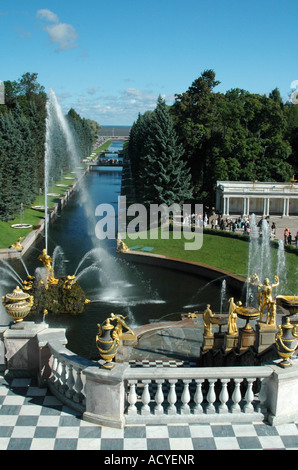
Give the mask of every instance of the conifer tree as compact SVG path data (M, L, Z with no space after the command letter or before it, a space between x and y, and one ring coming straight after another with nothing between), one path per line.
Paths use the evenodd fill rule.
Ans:
M143 146L144 154L140 162L140 185L142 188L142 201L146 206L153 203L170 205L174 203L181 205L186 201L191 199L192 193L190 186L190 181L191 177L183 159L183 149L181 145L178 141L171 116L164 100L159 96L156 108L147 121L147 133L143 142Z

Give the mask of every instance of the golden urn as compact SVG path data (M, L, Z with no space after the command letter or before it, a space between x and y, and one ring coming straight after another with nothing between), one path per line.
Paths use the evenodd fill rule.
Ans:
M24 292L18 285L12 293L8 294L2 297L2 301L8 315L12 317L15 322L21 322L28 315L30 311L34 301L33 296L29 295L30 294Z
M99 329L98 333L96 337L96 345L102 359L106 361L103 365L104 368L111 369L115 366L112 362L117 353L120 341L119 335L118 333L118 329L113 326L110 322L110 317L104 323L102 327L100 324L97 325Z
M298 335L297 326L290 323L290 318L286 316L286 322L282 325L278 326L279 331L277 332L275 340L276 345L279 356L283 359L279 364L282 367L289 367L291 364L290 359L292 355L297 347L298 339Z

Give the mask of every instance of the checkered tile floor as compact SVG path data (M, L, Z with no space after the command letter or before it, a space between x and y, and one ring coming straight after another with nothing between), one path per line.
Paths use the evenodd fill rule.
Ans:
M178 451L215 450L233 450L298 449L298 423L285 424L274 427L264 424L236 424L230 425L206 424L183 424L182 419L180 425L144 426L128 426L123 429L114 429L106 427L97 426L84 421L72 410L62 404L46 388L39 388L34 380L25 378L14 379L9 385L4 378L0 375L0 450L95 450L116 451L129 450L133 451L144 450L159 451L163 450Z

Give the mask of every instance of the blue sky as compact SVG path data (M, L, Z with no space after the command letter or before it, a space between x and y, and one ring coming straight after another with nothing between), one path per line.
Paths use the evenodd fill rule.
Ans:
M175 93L183 93L205 69L213 69L220 84L215 90L224 92L232 88L240 88L254 93L267 94L277 86L284 100L290 95L292 82L298 79L297 38L298 2L287 0L215 0L211 2L199 0L80 0L15 0L10 3L4 1L0 7L0 81L16 80L26 72L38 72L38 81L48 90L53 88L65 113L72 107L83 117L93 119L103 125L131 125L139 114L155 107L158 95L163 95L169 105L173 102Z

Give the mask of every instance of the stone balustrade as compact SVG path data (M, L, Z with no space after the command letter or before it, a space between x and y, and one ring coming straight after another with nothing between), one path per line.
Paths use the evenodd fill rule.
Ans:
M83 413L86 408L85 379L82 371L93 363L71 352L58 342L52 341L54 342L48 343L48 347L51 353L51 374L46 383L54 395L63 402L75 409Z
M222 423L267 421L273 425L298 420L298 360L295 356L292 360L292 366L284 369L279 366L277 361L262 366L224 367L133 367L124 363L116 363L110 371L102 367L104 360L90 361L77 355L66 348L65 329L50 328L45 324L36 324L32 322L23 322L19 324L0 328L0 365L5 374L23 376L33 375L38 377L41 386L48 386L52 392L59 400L82 413L83 419L102 425L114 427L122 427L128 424L148 423L157 424L186 422L191 423L217 422Z
M163 368L157 369L149 368L128 368L125 375L128 405L126 411L126 423L164 423L181 421L181 415L186 422L209 422L210 420L223 422L263 420L267 413L267 407L262 405L266 398L266 391L263 385L265 380L272 375L272 368L264 366L265 367L231 367L201 368Z

